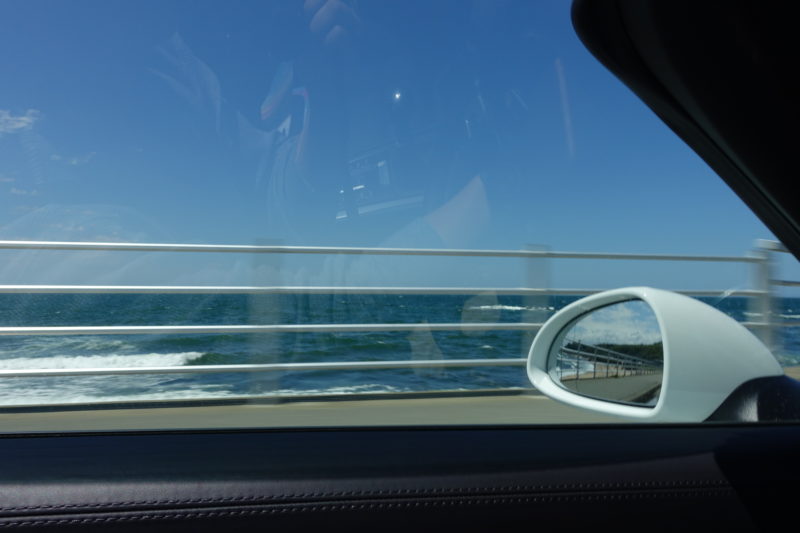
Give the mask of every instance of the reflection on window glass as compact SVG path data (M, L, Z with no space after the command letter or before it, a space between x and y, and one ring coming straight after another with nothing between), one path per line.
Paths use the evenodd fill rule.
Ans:
M536 330L555 311L590 291L637 284L692 292L741 321L751 323L787 367L800 362L798 327L779 327L800 313L795 293L776 291L774 301L749 291L779 276L767 268L780 253L767 250L774 238L712 172L582 47L570 24L568 2L531 2L527 0L162 2L7 0L0 5L0 18L16 21L0 35L0 349L0 404L7 407L112 402L352 396L531 392L523 363ZM742 257L749 255L761 238L762 262L624 260L618 253ZM794 263L779 266L787 278L798 271Z

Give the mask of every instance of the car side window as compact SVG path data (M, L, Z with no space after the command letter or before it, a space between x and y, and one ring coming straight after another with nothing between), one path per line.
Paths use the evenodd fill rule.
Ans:
M62 2L6 0L0 7L0 18L18 21L0 36L0 316L0 430L199 426L609 422L610 418L551 403L534 388L525 370L528 353L538 330L554 313L584 296L619 287L648 286L691 295L741 322L766 345L789 375L800 376L800 305L797 263L757 218L697 156L584 49L571 28L568 3L519 1L287 2ZM610 371L609 363L564 361L561 372ZM175 408L190 417L176 423Z

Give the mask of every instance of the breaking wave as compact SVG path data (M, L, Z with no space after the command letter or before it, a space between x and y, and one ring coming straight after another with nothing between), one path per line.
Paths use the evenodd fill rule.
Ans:
M182 366L203 356L202 352L184 352L182 353L169 353L163 354L159 353L124 355L90 355L68 356L34 357L20 357L5 359L0 359L0 370L50 369L118 368L153 367Z

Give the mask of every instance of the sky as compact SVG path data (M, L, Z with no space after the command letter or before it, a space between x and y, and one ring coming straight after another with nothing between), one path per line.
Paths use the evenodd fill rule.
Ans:
M652 344L661 342L661 332L655 315L652 309L643 300L629 300L597 309L593 312L586 314L571 325L564 342L575 342L594 345L611 344Z
M746 255L756 239L774 238L727 186L650 111L586 51L571 29L568 1L365 1L155 2L6 0L0 4L0 17L8 22L0 39L0 240L31 240L514 249L720 255ZM751 271L739 265L596 261L279 256L270 258L234 255L26 252L0 251L0 283L77 283L502 286L536 285L582 288L648 285L678 289L745 289ZM796 263L782 260L781 270L797 273Z

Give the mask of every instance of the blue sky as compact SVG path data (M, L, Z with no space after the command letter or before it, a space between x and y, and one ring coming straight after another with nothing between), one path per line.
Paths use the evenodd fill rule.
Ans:
M0 4L0 16L9 23L0 38L0 239L473 248L519 249L531 244L555 250L744 255L756 239L773 237L713 172L583 48L570 27L568 2L408 2L224 2L6 1ZM528 274L520 261L498 260L375 259L284 257L265 262L248 257L91 255L1 252L0 274L9 282L152 283L422 284L521 285ZM671 288L733 288L748 284L748 270L740 266L550 261L537 282L573 288L648 284Z

